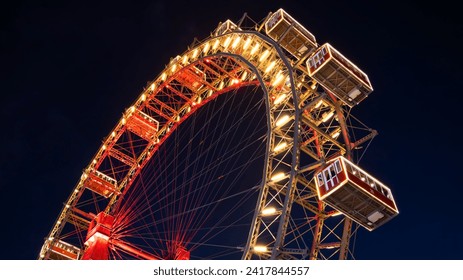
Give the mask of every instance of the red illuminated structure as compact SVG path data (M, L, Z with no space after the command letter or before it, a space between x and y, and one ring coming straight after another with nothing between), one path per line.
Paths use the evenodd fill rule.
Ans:
M315 174L318 195L320 199L349 217L370 231L382 225L394 217L399 213L390 189L373 177L345 158L343 157L337 157L329 162L325 168Z
M161 259L141 249L137 248L130 244L119 240L112 237L112 231L115 224L115 218L103 212L100 212L90 224L87 234L85 244L86 248L82 256L82 260L105 260L110 259L110 247L116 247L120 250L136 258L140 258L150 260L158 260ZM173 256L168 256L164 259L187 260L190 258L190 252L180 245L176 245ZM69 255L69 259L77 259L78 256L66 254Z

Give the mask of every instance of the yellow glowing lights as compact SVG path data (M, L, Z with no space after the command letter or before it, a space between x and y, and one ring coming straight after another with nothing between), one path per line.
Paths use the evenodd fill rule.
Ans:
M265 72L266 73L270 72L274 67L275 67L276 63L277 62L273 61L266 67Z
M241 76L241 80L244 81L246 79L247 75L247 71L244 71Z
M340 129L337 129L331 133L331 137L335 139L340 135L341 131Z
M250 54L253 55L257 52L260 46L260 45L257 41L254 46L251 50Z
M206 42L205 46L204 44L203 53L206 54L207 54L210 48L210 46L209 42Z
M145 101L146 99L146 95L144 94L142 94L140 99L142 100L140 101Z
M197 48L195 49L194 50L192 55L192 59L194 59L198 56L199 52Z
M284 76L281 72L281 69L276 76L272 84L273 87L277 86L284 80Z
M213 45L212 49L215 50L218 48L220 41L221 40L217 39L216 40Z
M322 122L326 122L327 121L332 117L333 117L334 113L335 112L331 111L329 112L325 112L322 116Z
M219 90L222 90L224 86L224 81L221 81L218 87Z
M316 81L313 81L310 87L311 87L312 90L315 90L317 82L316 84Z
M106 145L103 145L102 148L104 150L107 148Z
M286 93L283 93L281 94L275 99L273 103L276 105L280 104L282 101L286 99L287 95Z
M116 135L115 131L112 131L111 136L111 137L115 137Z
M283 141L283 142L280 143L276 146L275 146L273 151L275 152L279 152L286 148L287 147L287 143Z
M257 246L253 246L255 247L253 248L255 252L263 253L268 251L267 247L265 246L259 245L255 245Z
M276 214L277 211L276 210L274 207L268 207L264 209L261 212L262 216L268 216Z
M208 97L212 96L213 92L212 88L211 90L209 90L207 95Z
M270 52L267 48L261 55L259 59L259 62L263 62L266 58L267 59L270 54Z
M184 55L182 60L182 64L184 65L188 64L188 55Z
M285 115L281 116L276 122L275 125L278 127L280 127L284 125L289 122L291 118L290 117L289 115Z
M232 44L232 48L235 49L238 45L241 40L241 37L239 36L237 36L234 40Z
M136 108L134 107L136 106L131 106L130 109L131 113L134 113Z
M230 85L234 85L239 83L239 79L234 78L234 79L231 80Z
M155 83L152 83L150 87L150 90L153 91L154 91L156 86Z
M320 102L319 100L315 106L315 109L318 109L323 103L323 102L321 99Z
M122 125L125 125L126 123L126 119L124 118L123 117L121 121Z
M176 71L177 67L177 66L178 65L174 64L171 69L171 72L174 73Z
M284 172L280 172L275 174L271 177L271 181L276 182L283 180L286 176Z
M164 71L164 73L162 73L161 78L162 81L165 81L167 77L167 75Z
M230 46L231 40L231 36L228 36L225 40L223 46L225 47L223 48L228 48L229 44Z
M248 37L245 42L243 46L243 50L244 50L248 49L251 43L251 39L252 38Z

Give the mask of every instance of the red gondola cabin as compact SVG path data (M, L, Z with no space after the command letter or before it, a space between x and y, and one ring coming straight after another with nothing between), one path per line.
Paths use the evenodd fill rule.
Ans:
M319 199L361 225L371 231L387 222L399 213L390 189L373 177L345 158L341 156L328 162L328 165L322 170L315 174L315 181Z

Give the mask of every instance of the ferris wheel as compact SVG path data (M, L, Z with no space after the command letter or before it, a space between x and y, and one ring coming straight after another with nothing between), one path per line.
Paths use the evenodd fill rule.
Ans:
M183 53L171 59L167 66L142 92L104 139L102 144L87 166L61 211L40 252L39 259L331 259L354 258L352 240L360 227L372 231L399 214L391 190L356 164L369 142L378 134L352 115L350 111L373 91L367 75L328 43L320 45L309 31L281 8L257 24L245 14L237 24L229 20L219 24L209 38L196 42Z

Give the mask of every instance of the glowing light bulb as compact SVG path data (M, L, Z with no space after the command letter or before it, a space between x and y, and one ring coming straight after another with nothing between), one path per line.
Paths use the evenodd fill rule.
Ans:
M271 177L271 181L276 182L283 180L286 176L285 173L281 172L275 174Z
M248 49L251 43L251 39L252 38L248 37L245 42L243 46L243 50L244 50Z
M206 42L205 46L204 44L203 53L206 54L207 54L210 48L210 46L209 42Z
M227 38L225 40L223 45L225 49L228 48L229 44L230 46L231 40L231 36L227 36Z
M250 54L253 55L257 52L260 46L260 45L257 41L256 43L252 49L251 50Z
M218 48L220 41L221 40L217 39L216 40L213 45L212 49L215 50Z
M266 58L267 59L270 54L270 52L267 48L261 55L259 59L259 62L263 62Z
M276 64L275 60L274 62L273 60L267 67L264 72L267 73L271 71L274 67Z
M326 122L327 121L332 117L333 117L334 113L335 112L331 111L328 113L324 113L322 116L322 122Z
M230 85L234 85L239 83L239 79L234 78L234 79L231 80Z
M241 76L241 80L244 81L246 79L247 75L247 71L244 71Z
M287 143L283 141L283 142L280 143L276 146L275 146L273 151L276 152L278 152L282 150L287 147Z
M334 131L331 135L331 137L335 139L340 135L341 131L342 130L338 129Z
M239 36L237 36L233 42L232 47L234 49L236 48L241 40L241 37Z
M198 56L199 52L197 48L195 49L194 50L192 55L192 59L194 59Z
M289 122L290 118L290 116L288 115L284 115L282 116L276 121L275 125L278 127L280 127L284 125Z
M273 215L276 213L276 209L273 207L270 207L263 209L261 213L263 217L264 216L268 216Z
M284 77L285 76L281 73L281 69L276 76L275 80L273 81L272 86L274 87L278 85L283 81Z
M255 252L263 253L268 251L267 247L266 246L256 245L257 246L253 246L255 247L253 248Z
M188 55L185 54L183 57L182 62L183 66L184 65L188 64Z
M274 104L277 105L281 103L287 96L287 94L283 93L277 97L274 101Z

